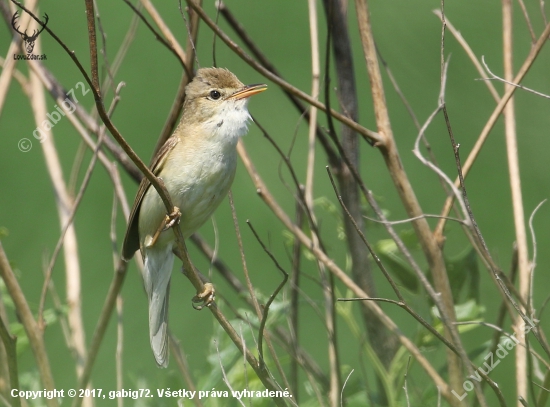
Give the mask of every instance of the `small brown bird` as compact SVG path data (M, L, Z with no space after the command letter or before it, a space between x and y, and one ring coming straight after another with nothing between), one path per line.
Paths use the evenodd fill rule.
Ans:
M247 123L250 117L247 107L249 97L265 90L268 86L261 84L244 86L229 70L216 68L203 68L198 70L193 80L187 87L182 117L177 128L153 159L150 167L153 173L163 180L173 202L181 210L180 226L184 238L188 238L210 217L229 190L235 175L237 160L236 146L239 138L247 132ZM149 319L150 341L156 363L161 367L166 367L168 363L167 322L170 279L174 258L173 250L175 243L174 232L163 227L166 222L166 209L155 188L151 188L148 179L144 178L140 184L129 220L122 253L124 260L130 260L136 251L140 249L144 264L143 279L149 302Z

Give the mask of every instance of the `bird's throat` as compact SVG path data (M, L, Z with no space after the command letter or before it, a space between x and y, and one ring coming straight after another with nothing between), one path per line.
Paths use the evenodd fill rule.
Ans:
M246 134L248 121L251 117L246 107L246 100L229 100L224 103L208 120L203 123L205 133L221 143L227 143L231 145L236 145L238 138Z

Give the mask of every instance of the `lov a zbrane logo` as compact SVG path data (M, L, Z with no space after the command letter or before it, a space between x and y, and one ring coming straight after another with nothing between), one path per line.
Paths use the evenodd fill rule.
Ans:
M26 30L23 32L21 32L18 25L16 27L16 22L19 16L18 12L15 12L12 18L12 26L17 33L21 35L21 37L25 43L27 55L14 55L14 59L46 59L46 56L44 54L40 56L35 55L32 53L35 45L35 42L38 37L45 28L49 20L49 18L47 14L44 15L45 21L44 23L39 23L43 26L39 30L33 30L33 35L28 35Z

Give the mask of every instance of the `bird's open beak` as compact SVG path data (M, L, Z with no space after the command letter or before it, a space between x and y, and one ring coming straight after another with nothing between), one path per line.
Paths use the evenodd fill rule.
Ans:
M264 84L254 84L252 85L248 85L232 94L228 99L235 99L237 100L250 97L251 96L257 94L266 90L268 85Z

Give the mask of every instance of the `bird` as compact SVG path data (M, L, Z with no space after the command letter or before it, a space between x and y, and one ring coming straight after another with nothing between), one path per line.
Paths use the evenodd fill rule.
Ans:
M239 138L247 133L247 126L251 117L247 108L249 97L268 89L266 84L244 85L233 73L225 68L198 68L193 79L186 87L182 116L176 129L154 156L150 166L151 171L163 181L174 205L180 210L179 223L184 239L188 238L206 222L228 193L235 175L237 163L237 153L236 148ZM128 262L139 249L144 263L143 281L149 304L149 328L150 344L158 367L168 367L168 342L167 331L170 282L174 259L175 239L174 233L168 229L172 222L167 222L167 211L159 195L147 178L142 178L129 219L122 250L122 258Z

